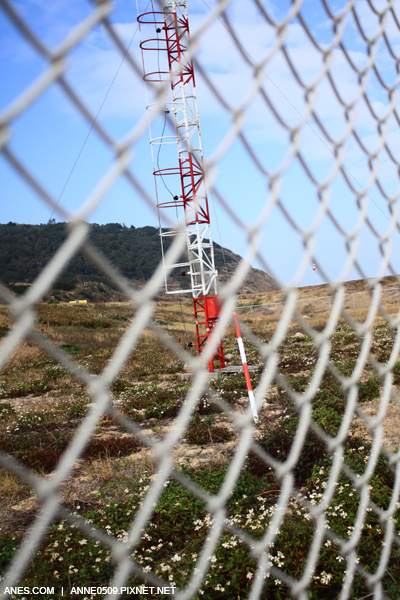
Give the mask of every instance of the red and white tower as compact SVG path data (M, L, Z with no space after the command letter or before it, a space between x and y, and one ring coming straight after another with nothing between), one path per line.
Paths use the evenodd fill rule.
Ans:
M189 36L189 29L186 0L162 0L162 11L151 11L139 15L138 22L152 36L140 43L143 58L144 80L151 83L149 92L154 94L155 101L148 103L147 110L157 110L159 115L151 124L150 133L160 224L160 233L163 256L165 247L178 232L163 226L163 216L169 210L173 221L183 218L186 225L187 260L173 265L173 269L178 269L185 282L180 288L166 280L165 285L167 294L191 293L193 298L198 352L202 352L207 345L218 318L217 275L210 225L209 206L204 175L204 164L193 63L187 56ZM209 371L214 372L214 360L221 368L225 367L222 339L214 356L209 361ZM173 136L168 130L168 122L171 115L174 124ZM159 132L154 138L151 129L158 126ZM168 84L168 99L165 88ZM157 90L161 85L164 90Z

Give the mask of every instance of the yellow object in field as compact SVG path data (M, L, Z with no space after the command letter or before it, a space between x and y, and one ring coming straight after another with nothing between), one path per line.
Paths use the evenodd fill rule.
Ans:
M74 301L69 301L69 304L87 304L88 301L86 300L78 300Z

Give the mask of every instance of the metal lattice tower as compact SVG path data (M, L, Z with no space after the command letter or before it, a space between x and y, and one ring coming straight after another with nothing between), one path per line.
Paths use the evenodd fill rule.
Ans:
M197 347L200 353L205 349L218 318L217 275L210 224L209 206L205 183L203 153L193 63L187 56L189 29L186 0L163 0L162 11L151 11L139 15L138 22L146 27L153 26L157 36L141 42L145 82L150 82L153 88L161 87L155 103L148 104L148 110L160 110L160 97L163 98L164 122L161 135L154 137L150 134L152 148L157 199L157 206L159 210L161 243L164 256L164 245L180 232L175 229L162 227L162 214L173 210L173 219L178 219L181 213L186 227L187 251L187 261L177 263L172 266L190 279L190 285L177 290L166 279L165 283L167 294L192 293L196 326ZM160 160L165 160L171 145L177 147L179 166L160 166ZM214 360L219 362L220 368L225 366L222 339L214 356L209 359L209 371L214 372ZM143 57L151 51L156 58L156 65L149 70ZM172 113L175 136L165 135L167 120ZM165 99L166 81L170 81L170 99Z

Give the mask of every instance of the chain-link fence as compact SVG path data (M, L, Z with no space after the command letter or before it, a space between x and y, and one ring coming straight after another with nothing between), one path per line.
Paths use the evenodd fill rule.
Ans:
M91 397L90 408L49 476L40 476L9 452L0 452L1 474L12 473L35 491L38 505L26 534L9 561L0 584L2 597L28 595L16 589L36 561L46 560L48 532L66 528L82 538L75 543L102 549L113 567L112 576L98 568L87 591L70 592L85 565L67 565L70 588L62 593L112 598L165 593L181 598L311 598L398 598L400 586L399 464L396 437L399 338L397 304L383 308L381 277L396 274L399 151L398 146L399 6L397 1L302 2L282 3L218 1L212 6L188 2L194 25L190 49L205 102L198 100L216 144L206 163L206 183L230 228L243 234L245 259L219 293L224 305L209 349L210 353L227 334L239 289L253 261L275 275L282 263L275 262L262 237L270 234L277 255L294 240L290 260L297 272L281 289L285 297L284 308L268 330L268 314L260 314L259 329L243 314L243 333L258 365L255 393L261 424L254 425L250 408L243 401L238 375L214 385L203 373L207 352L197 359L154 319L155 297L165 283L162 263L143 288L134 288L88 239L88 221L122 180L145 211L155 209L155 202L143 181L142 143L147 143L148 115L138 107L142 91L142 68L134 46L138 44L114 18L114 5L106 0L73 3L74 25L67 19L47 37L29 21L27 5L2 0L1 7L8 28L41 64L31 79L10 87L10 99L0 115L1 167L52 212L70 224L67 239L26 292L16 297L3 282L0 297L13 314L14 324L1 341L0 357L2 369L24 341L30 340L74 377ZM36 325L37 308L70 259L82 250L134 307L134 315L104 367L96 375ZM135 507L126 510L124 535L83 516L63 502L65 487L106 414L152 452L153 471L141 488ZM26 125L24 118L47 96L68 103L68 115L82 120L108 155L78 205L53 192L56 186L18 140ZM189 366L193 374L176 415L162 439L113 401L113 386L143 336L150 331L162 349ZM137 121L112 136L101 111L96 113L84 78L74 77L74 60L81 45L99 36L115 49L134 84ZM229 420L234 442L217 448L224 470L219 485L205 484L207 463L195 469L176 463L174 451L192 426L193 416L206 401ZM297 287L313 262L332 289L324 323L296 308ZM171 527L171 556L157 537L145 547L157 518L168 519L163 496L172 482L179 487ZM343 283L351 271L368 278L368 302L361 316L352 314ZM177 263L186 240L177 238L164 257L167 265ZM54 559L47 580L61 598L57 581L62 564ZM343 259L341 275L333 278L329 258ZM232 201L233 188L223 184L225 177L236 186L243 205ZM209 37L215 26L221 27L221 43ZM320 233L330 246L317 254ZM223 50L227 39L236 53L232 59ZM370 210L371 206L384 213L383 226ZM50 5L36 7L51 21ZM365 236L378 252L371 260ZM240 61L240 74L225 63ZM38 151L46 155L46 145L34 140ZM211 472L219 470L214 457L210 456ZM185 551L195 547L183 569ZM158 561L149 559L160 543ZM179 548L183 529L188 536ZM388 443L388 419L393 429ZM193 519L194 503L200 517ZM287 200L296 197L296 208Z

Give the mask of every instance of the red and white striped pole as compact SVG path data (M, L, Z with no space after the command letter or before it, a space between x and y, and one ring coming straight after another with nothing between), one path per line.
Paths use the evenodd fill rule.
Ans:
M244 346L243 341L240 330L239 325L237 314L235 311L233 314L236 332L240 354L247 386L248 394L249 399L253 415L254 421L258 423L258 415L256 407L255 399L250 378L248 366Z

